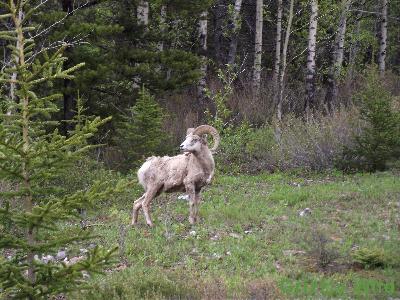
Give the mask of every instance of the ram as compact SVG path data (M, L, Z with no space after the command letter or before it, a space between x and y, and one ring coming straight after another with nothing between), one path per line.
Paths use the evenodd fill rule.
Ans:
M133 203L132 221L132 225L136 225L138 218L138 212L142 207L147 225L153 226L149 211L151 201L156 197L163 192L174 192L185 191L189 196L189 221L192 225L197 222L200 199L200 193L202 188L210 183L214 174L215 166L213 155L218 146L220 141L220 137L217 131L214 127L207 125L202 125L194 129L188 128L186 138L180 146L180 148L184 153L176 156L152 157L148 158L138 171L138 177L139 183L143 186L145 193ZM212 135L214 142L212 149L207 146L206 133Z

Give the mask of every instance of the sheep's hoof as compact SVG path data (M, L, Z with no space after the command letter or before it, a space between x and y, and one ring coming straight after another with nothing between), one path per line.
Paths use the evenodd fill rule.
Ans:
M147 223L148 227L153 227L153 223Z
M189 217L189 223L192 225L196 224L196 219L191 217Z

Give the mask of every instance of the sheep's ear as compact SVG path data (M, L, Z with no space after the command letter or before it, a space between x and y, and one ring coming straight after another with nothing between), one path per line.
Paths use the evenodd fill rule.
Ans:
M192 134L195 128L188 128L186 134L187 135L191 134L191 132Z

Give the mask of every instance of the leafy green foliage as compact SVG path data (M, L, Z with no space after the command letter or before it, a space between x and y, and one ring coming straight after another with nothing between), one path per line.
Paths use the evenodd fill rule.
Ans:
M90 207L96 202L125 187L125 183L121 181L114 188L105 182L98 181L80 190L67 192L56 179L67 172L72 165L94 147L87 142L109 118L103 119L98 117L86 118L82 116L83 109L79 107L77 116L75 129L69 133L68 137L60 135L57 128L59 123L51 120L51 116L58 111L57 101L60 97L59 93L44 93L43 85L50 86L59 79L74 79L72 73L84 64L80 64L64 69L66 59L63 55L66 45L54 52L45 52L36 56L34 41L28 35L35 28L23 26L29 23L29 17L33 14L31 1L10 1L5 7L9 13L0 17L11 16L13 21L8 32L1 32L14 43L9 46L13 54L10 68L6 67L0 76L1 90L1 102L5 109L0 116L0 181L3 187L0 194L2 201L0 208L0 249L12 254L0 264L0 289L4 297L38 299L75 289L78 285L84 283L82 271L93 273L99 272L113 260L113 252L96 247L77 263L68 265L56 260L47 264L34 258L49 253L53 254L60 249L81 240L90 239L90 231L84 231L77 225L70 225L67 229L62 222L74 220L77 216L77 209Z
M384 250L380 248L361 248L356 250L353 254L353 256L354 260L362 265L366 268L371 268L382 267L386 265L387 263L387 259Z
M355 145L354 149L345 149L345 159L347 159L357 168L369 171L378 171L385 170L388 166L389 162L400 156L400 112L394 110L393 101L394 98L382 83L381 79L375 69L370 69L366 77L365 87L355 96L355 100L360 106L360 118L366 123L360 135L355 137Z
M129 109L127 115L121 115L122 120L118 124L116 142L126 159L125 168L121 169L129 169L133 166L138 166L146 157L167 152L168 148L168 134L162 130L162 124L165 114L162 109L148 90L142 87L136 104Z

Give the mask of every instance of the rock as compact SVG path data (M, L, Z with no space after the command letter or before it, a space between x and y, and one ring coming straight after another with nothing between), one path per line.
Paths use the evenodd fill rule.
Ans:
M307 252L300 250L284 250L282 251L285 256L292 256L297 255L304 254Z
M56 255L56 259L59 260L64 260L62 259L66 258L67 254L66 256L66 251L64 250L59 250L57 254Z
M299 216L303 217L311 214L311 209L309 208L305 208L305 209L299 212Z
M67 264L68 265L72 265L78 263L79 261L84 259L86 257L82 256L77 256L79 257L72 257Z
M183 200L188 201L189 199L189 195L182 195L178 196L179 201L180 200Z
M249 234L252 233L252 230L245 230L244 232L245 234Z
M83 278L84 279L90 279L90 276L88 272L86 271L81 271Z
M197 232L196 234L196 231L192 230L194 231L191 231L188 233L192 236L196 236Z
M230 233L229 236L234 238L238 238L238 239L242 238L239 234L235 233Z
M46 255L48 256L43 256L42 258L42 262L46 264L50 262L53 262L55 260L54 256L50 255Z
M212 257L213 255L213 258L220 260L218 259L222 259L222 256L216 253L213 253Z
M213 236L209 239L215 241L220 239L220 238L217 234Z
M89 252L87 249L83 248L82 248L80 249L79 249L81 254L85 254Z

